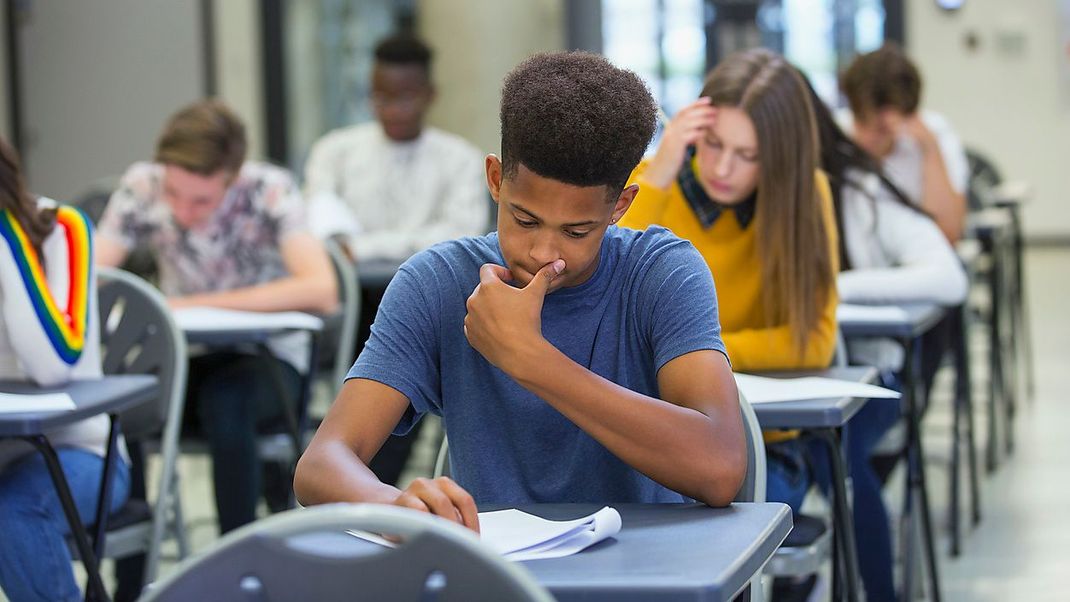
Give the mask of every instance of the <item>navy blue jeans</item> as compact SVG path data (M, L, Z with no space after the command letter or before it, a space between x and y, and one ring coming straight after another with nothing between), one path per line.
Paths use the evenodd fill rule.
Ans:
M868 600L873 601L895 600L892 548L888 514L881 493L882 485L869 460L875 447L883 436L901 416L899 400L871 399L849 422L844 432L849 474L853 483L853 517L860 569ZM767 446L768 471L767 476L767 500L786 503L797 513L807 491L815 480L827 494L830 489L829 461L825 444L815 441L793 440ZM894 379L885 378L885 386L897 387Z
M70 554L65 539L70 529L42 456L35 451L14 462L0 474L0 588L12 602L81 600L82 596L73 573ZM87 525L95 520L104 458L85 450L73 448L58 448L57 454L81 520ZM129 495L130 475L128 465L116 456L111 493L110 511L115 512L124 505Z
M214 353L208 355L191 358L188 399L195 402L200 429L207 439L212 458L215 499L221 533L225 533L251 522L256 519L256 506L263 489L261 464L257 454L257 436L268 429L281 431L285 424L283 412L295 403L300 390L301 374L286 362L261 356L235 353ZM271 370L278 370L281 377L281 390L272 374Z

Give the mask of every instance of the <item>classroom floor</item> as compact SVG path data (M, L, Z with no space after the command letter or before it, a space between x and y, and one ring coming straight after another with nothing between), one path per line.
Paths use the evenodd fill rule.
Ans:
M1063 372L1070 364L1070 316L1060 306L1064 299L1061 290L1070 260L1070 249L1030 249L1027 254L1028 298L1033 326L1036 369L1036 398L1021 403L1016 428L1017 446L1013 456L1004 460L994 475L984 475L981 486L983 520L979 528L964 530L962 557L950 559L946 534L950 443L949 377L945 373L934 396L934 407L923 423L934 525L940 535L937 551L944 599L954 601L1025 599L1030 600L1064 600L1066 567L1070 566L1070 500L1070 403L1061 397ZM194 456L181 458L182 492L193 550L203 550L216 539L208 458ZM426 438L418 448L405 477L411 478L431 469L436 451ZM976 337L975 389L980 390L987 375L982 366L984 337ZM165 545L162 573L173 570L175 549L172 543ZM985 449L984 414L982 407L977 419L979 451ZM894 508L901 499L895 486L888 493ZM84 574L78 565L79 582L84 583ZM106 562L105 573L110 576L111 568Z

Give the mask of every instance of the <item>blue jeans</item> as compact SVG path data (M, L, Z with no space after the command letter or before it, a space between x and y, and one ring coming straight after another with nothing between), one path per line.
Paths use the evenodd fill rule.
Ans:
M42 456L34 452L15 462L0 474L0 588L12 602L82 600L82 595L75 580L71 564L72 560L65 539L70 530ZM95 519L104 459L90 452L74 448L59 448L57 454L82 521L87 525ZM113 513L125 504L129 495L130 477L128 465L116 457L110 509Z
M222 352L191 358L188 397L195 402L201 430L207 438L212 458L215 500L221 534L256 520L256 506L263 489L261 466L257 453L257 436L263 429L284 424L283 409L294 403L300 390L301 376L292 366L279 360L256 355ZM281 390L272 374L273 369L279 371Z
M853 518L860 570L868 600L876 602L895 599L891 537L888 514L883 500L881 483L870 463L870 457L878 442L900 417L900 400L871 399L849 422L844 432L849 474L853 483ZM768 469L767 478L767 500L787 503L797 513L809 486L815 481L828 493L831 479L826 446L822 442L794 440L767 446ZM885 377L885 386L897 388L895 379Z

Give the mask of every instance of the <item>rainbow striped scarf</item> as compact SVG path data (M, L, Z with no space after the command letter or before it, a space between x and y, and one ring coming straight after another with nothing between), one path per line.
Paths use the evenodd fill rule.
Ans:
M50 290L41 262L22 227L8 210L0 211L0 234L9 246L37 317L57 354L69 365L77 363L85 344L88 322L89 300L89 283L92 261L91 226L85 215L73 207L60 206L57 211L57 223L65 232L68 251L69 295L66 311L59 308Z

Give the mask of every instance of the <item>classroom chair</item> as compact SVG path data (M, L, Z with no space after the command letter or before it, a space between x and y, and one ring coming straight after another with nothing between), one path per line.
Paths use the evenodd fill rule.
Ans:
M150 442L160 450L162 471L154 500L150 501L144 490L143 468L135 464L132 481L136 484L128 503L109 519L103 545L97 543L98 557L124 558L141 552L146 555L144 582L154 580L157 569L161 544L165 536L177 539L180 559L189 553L180 499L177 463L186 384L187 354L185 339L173 321L165 299L155 288L133 274L118 269L100 268L98 272L98 304L103 370L105 374L150 374L158 377L161 394L156 402L122 414L121 421L125 438L134 456ZM73 556L77 551L70 545Z
M382 600L491 601L550 602L554 599L521 565L507 561L464 528L431 515L399 507L377 504L331 504L281 513L240 528L221 539L210 550L181 564L173 574L148 589L144 602L160 602L213 599L228 600ZM399 548L369 550L361 546L350 552L331 547L331 542L346 542L351 529L400 537Z

